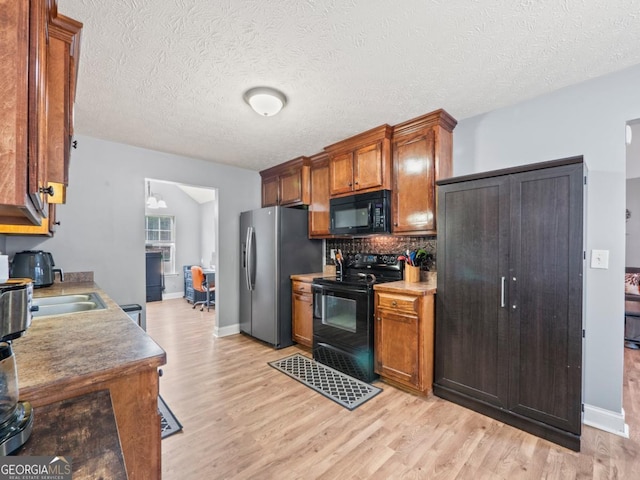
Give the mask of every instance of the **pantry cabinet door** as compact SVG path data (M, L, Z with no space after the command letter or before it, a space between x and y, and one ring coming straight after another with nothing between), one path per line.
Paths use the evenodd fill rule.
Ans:
M502 288L508 274L509 194L508 177L498 177L439 186L438 269L438 288L436 298L436 348L435 381L439 385L505 409L508 403L508 351L505 347L508 337L508 310L505 303L507 293Z
M510 329L509 342L511 368L509 378L510 409L517 413L571 432L579 433L581 424L582 308L583 225L583 167L581 163L527 172L513 175L511 183L511 232L509 292Z

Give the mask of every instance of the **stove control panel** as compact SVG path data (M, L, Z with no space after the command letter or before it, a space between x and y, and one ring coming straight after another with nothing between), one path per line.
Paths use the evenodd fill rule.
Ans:
M398 259L398 256L394 254L383 254L361 253L348 256L349 266L356 268L379 268L400 267L401 263Z

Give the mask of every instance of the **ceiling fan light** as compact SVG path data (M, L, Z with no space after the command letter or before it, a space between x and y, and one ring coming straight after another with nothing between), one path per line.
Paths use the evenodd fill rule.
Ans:
M257 87L249 90L243 96L246 103L250 105L252 109L262 116L272 116L277 114L286 104L286 97L282 92L268 87Z

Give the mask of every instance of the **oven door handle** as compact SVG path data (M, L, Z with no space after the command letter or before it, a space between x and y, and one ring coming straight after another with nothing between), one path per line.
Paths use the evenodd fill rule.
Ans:
M336 284L328 285L312 284L312 288L315 293L319 293L322 295L330 294L333 292L339 293L356 294L366 294L368 288L362 287L342 285L337 282Z

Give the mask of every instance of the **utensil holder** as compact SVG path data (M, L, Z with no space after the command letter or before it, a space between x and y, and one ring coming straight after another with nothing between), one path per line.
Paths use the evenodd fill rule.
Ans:
M404 281L412 283L416 283L420 282L420 267L405 265L404 270Z

